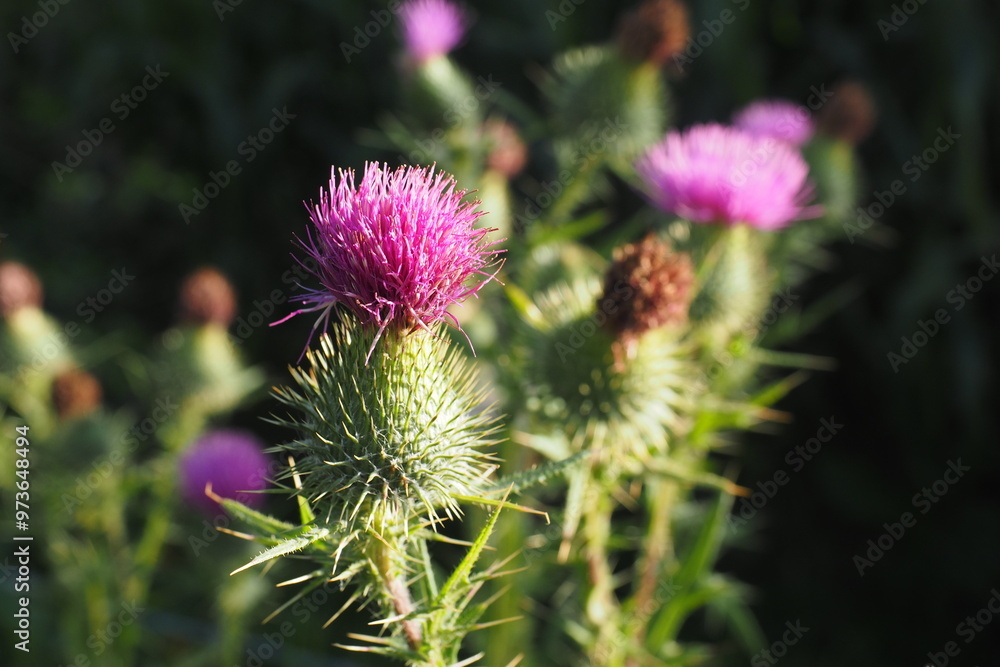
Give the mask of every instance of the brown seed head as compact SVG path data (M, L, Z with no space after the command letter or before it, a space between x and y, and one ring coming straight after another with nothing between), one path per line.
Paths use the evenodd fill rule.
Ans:
M641 62L649 62L662 66L667 60L684 51L690 36L690 28L687 7L678 0L648 0L627 13L620 22L617 34L617 41L622 54L628 59Z
M227 328L236 314L236 297L233 289L227 278L214 268L207 267L195 271L185 280L180 291L181 313L182 320L200 325L210 323L215 323Z
M694 280L694 269L688 254L673 252L668 244L650 234L638 243L628 244L616 250L611 264L605 278L604 293L598 305L608 314L607 327L622 340L636 340L646 332L665 325L683 323L687 317ZM614 306L607 304L607 300L614 301Z
M42 290L40 281L31 269L17 262L9 261L0 264L0 315L6 317L18 310L25 307L40 307L42 300Z
M100 405L102 398L102 390L98 381L92 374L76 369L72 369L61 373L54 378L52 388L52 402L59 417L64 420L85 416L95 411Z
M867 88L858 82L849 81L840 84L834 88L832 96L817 114L817 125L820 132L855 145L861 142L871 133L877 119L877 109Z

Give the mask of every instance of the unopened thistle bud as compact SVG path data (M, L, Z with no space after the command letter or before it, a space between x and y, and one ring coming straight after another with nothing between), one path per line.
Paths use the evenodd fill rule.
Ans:
M648 62L660 66L684 50L691 35L687 7L677 0L648 0L624 16L618 28L617 39L620 50L627 59L640 62Z
M295 458L295 471L301 476L302 492L321 521L346 523L349 532L379 533L416 522L436 522L441 514L452 516L458 513L458 497L478 495L493 467L485 449L496 442L492 438L494 417L484 408L482 392L476 387L475 374L457 348L443 339L440 325L434 332L416 331L403 340L388 340L371 352L376 331L340 323L333 327L332 335L321 338L319 349L307 352L307 368L291 370L296 386L279 390L276 397L296 413L280 423L297 430L299 438L280 447Z
M505 120L499 119L491 119L485 123L483 129L489 152L487 160L487 168L503 175L508 179L512 178L522 171L527 161L527 150L515 127Z
M647 332L665 325L684 323L687 318L694 279L693 265L686 254L673 252L668 244L649 234L641 242L628 244L615 250L614 259L605 276L604 292L598 303L598 307L609 303L609 314L605 325L621 342L626 351L633 347L639 338ZM627 292L632 295L625 299Z
M228 279L215 268L205 267L194 272L186 279L181 288L180 293L181 317L183 321L197 325L214 324L226 329L231 324L236 312L236 299L234 291Z
M63 420L67 420L85 416L97 410L101 403L102 397L102 392L100 384L96 378L88 372L77 369L71 369L61 373L54 378L52 386L52 402L58 416Z
M824 134L844 141L853 145L860 143L871 133L876 121L877 109L867 88L859 82L849 81L840 84L834 88L832 96L821 109L817 115L818 129Z
M3 318L0 324L0 371L14 373L20 369L24 388L38 400L45 401L49 395L49 383L54 375L73 365L68 335L69 324L65 329L55 320L41 309L43 291L40 280L32 270L21 264L13 261L0 264L0 314Z

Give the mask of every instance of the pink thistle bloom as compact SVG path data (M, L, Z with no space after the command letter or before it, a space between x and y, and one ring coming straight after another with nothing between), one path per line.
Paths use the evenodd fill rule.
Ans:
M637 161L636 170L652 202L659 208L693 222L727 224L746 223L756 228L768 230L784 227L795 220L817 217L822 213L818 206L806 206L813 194L813 185L807 181L808 165L796 149L786 142L753 136L741 130L716 124L693 126L685 132L671 132Z
M449 53L463 38L467 25L466 15L461 8L446 0L409 0L399 10L402 26L403 39L408 53L414 61L423 62L437 56Z
M216 513L220 509L218 503L206 494L206 486L211 485L212 494L223 498L234 499L249 507L258 507L263 503L264 495L256 492L266 489L269 459L264 453L262 443L250 433L237 430L220 429L206 432L200 437L184 452L179 461L180 491L185 500L208 514Z
M475 210L480 201L462 201L468 191L456 189L454 178L433 168L400 167L390 172L388 165L367 162L360 184L356 187L353 169L332 173L328 191L321 190L319 204L308 205L315 230L302 245L312 261L305 265L321 282L324 289L308 291L301 299L311 306L298 312L322 310L323 314L314 328L327 319L334 304L341 303L365 325L378 329L372 348L385 330L391 328L404 333L418 327L426 329L444 319L460 330L458 320L446 309L476 293L493 276L485 270L497 264L496 256L504 251L490 248L500 241L487 241L486 236L495 229L474 227L477 220L483 213ZM485 280L468 284L476 276L484 276Z
M772 138L787 142L797 147L801 146L810 140L814 133L814 125L809 111L803 106L784 100L760 100L750 104L735 114L733 118L734 126L758 137Z

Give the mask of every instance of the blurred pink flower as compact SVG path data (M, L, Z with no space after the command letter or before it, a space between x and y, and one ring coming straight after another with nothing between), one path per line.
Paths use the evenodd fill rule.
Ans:
M433 168L401 167L391 172L386 164L367 163L361 182L356 188L354 170L347 169L331 175L329 190L321 190L319 203L309 206L314 230L302 245L313 262L311 269L324 288L309 291L300 298L311 306L299 312L324 310L320 321L327 319L334 303L341 303L363 323L378 329L374 344L388 327L405 332L415 327L426 328L445 319L461 330L458 320L446 310L476 292L493 276L485 270L496 264L502 249L490 249L498 242L485 239L493 229L474 227L482 212L476 211L479 201L462 201L467 191L457 190L454 178ZM478 275L486 280L468 283Z
M803 106L784 100L760 100L750 104L735 114L733 120L734 126L758 137L771 138L789 142L795 146L801 146L810 140L814 133L814 125L809 111Z
M447 54L460 42L464 35L467 21L464 11L458 6L446 0L409 0L399 9L399 15L402 22L402 33L407 52L412 59L418 62L422 62L439 55Z
M684 132L671 132L636 162L636 170L651 201L659 208L693 222L728 224L746 223L760 229L776 229L788 225L791 221L819 216L822 212L818 206L806 206L813 194L813 187L807 180L808 166L798 151L788 143L770 138L758 138L738 129L715 124L693 126Z
M263 451L263 445L252 433L236 430L221 429L205 432L184 452L179 461L180 489L185 500L208 514L219 512L219 504L205 494L206 486L211 483L212 493L223 498L234 499L252 508L263 505L264 495L256 492L267 488L268 458Z

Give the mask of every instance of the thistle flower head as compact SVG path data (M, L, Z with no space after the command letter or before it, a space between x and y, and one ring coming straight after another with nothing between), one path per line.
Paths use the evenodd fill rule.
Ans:
M466 191L456 189L455 179L432 168L401 167L391 172L387 166L368 162L361 182L356 186L353 170L342 170L331 178L328 191L321 191L319 203L311 206L310 213L314 229L303 244L323 288L306 293L302 298L310 310L324 310L327 315L335 302L347 307L362 324L378 331L372 349L385 330L391 329L404 333L416 328L426 329L447 318L457 329L461 326L447 308L476 293L492 275L485 270L494 264L501 249L491 249L496 242L485 239L492 229L475 229L475 221L484 214L475 210L479 202L463 202Z
M214 323L226 328L231 324L236 312L236 299L234 291L228 279L219 271L210 267L205 267L194 272L188 276L181 288L180 294L181 316L183 320L199 325Z
M259 440L249 433L237 430L220 429L206 432L188 448L179 460L180 488L185 500L209 514L219 511L218 503L206 495L206 488L210 483L212 493L217 496L236 500L249 507L259 507L263 501L263 494L255 493L267 487L268 459Z
M697 223L747 224L760 229L774 229L784 227L794 220L816 217L820 214L819 207L806 205L813 195L813 186L808 181L808 165L796 149L786 143L769 138L755 137L741 130L714 124L694 126L684 132L671 132L637 161L636 170L652 202L661 209Z
M0 264L0 315L6 317L24 307L40 307L42 300L42 292L41 283L33 271L24 265L17 262L7 261Z
M681 323L686 320L693 292L694 272L692 263L687 254L673 252L668 244L649 234L639 243L631 243L615 250L614 259L606 272L603 295L598 301L598 307L604 304L609 313L606 325L628 348L643 334L664 325Z
M681 53L686 48L690 34L688 11L684 3L677 0L647 0L624 16L618 30L617 40L621 51L625 57L631 60L662 65L669 59Z
M460 7L446 0L408 0L399 10L402 26L403 38L409 57L419 63L450 52L463 38L467 25L466 15Z
M756 137L771 138L787 142L795 146L802 146L811 139L814 133L814 126L808 110L803 106L784 100L760 100L752 103L737 112L733 118L734 126Z

